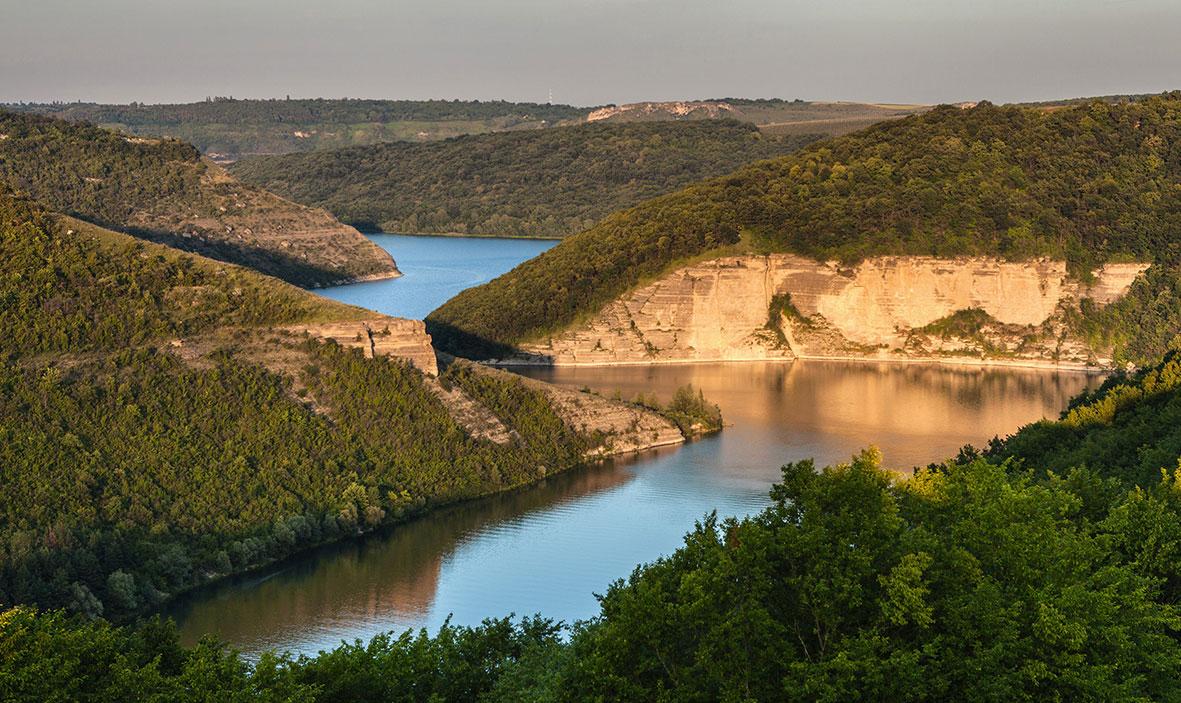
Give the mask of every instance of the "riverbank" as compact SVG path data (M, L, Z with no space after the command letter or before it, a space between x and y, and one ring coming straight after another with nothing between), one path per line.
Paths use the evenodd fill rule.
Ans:
M536 235L527 235L487 233L434 232L395 232L380 230L360 230L365 236L380 235L388 235L418 237L451 238L496 239L532 240L539 241L561 241L563 237Z
M684 366L726 364L744 365L765 363L790 365L795 362L819 361L849 363L873 363L907 365L932 365L989 368L1007 368L1086 373L1092 375L1101 375L1111 373L1117 370L1114 366L1099 366L1065 362L1055 362L1030 359L977 359L969 357L936 357L930 356L905 358L882 356L845 356L801 355L792 357L776 358L759 357L716 359L659 359L630 361L554 363L547 360L533 360L522 358L485 360L479 363L492 367L505 369L524 368L628 368L656 366Z
M354 530L330 538L307 542L294 550L273 558L251 564L248 568L220 572L206 572L201 582L172 593L155 605L116 620L120 622L152 613L163 613L174 609L177 604L228 583L275 571L284 565L300 562L323 549L389 532L440 510L529 489L555 476L597 465L615 458L683 444L690 437L680 431L674 421L653 409L556 386L495 369L484 368L466 361L444 358L442 368L458 363L494 382L509 377L515 382L544 393L553 412L587 441L587 447L578 462L541 468L530 480L511 483L476 494L454 499L430 499L408 506L398 514L391 512L376 524L358 523ZM496 443L518 441L515 431L507 427L489 428L488 423L500 424L500 420L477 402L464 394L457 383L451 394L445 394L441 399L464 431ZM430 383L441 390L442 386L433 378Z

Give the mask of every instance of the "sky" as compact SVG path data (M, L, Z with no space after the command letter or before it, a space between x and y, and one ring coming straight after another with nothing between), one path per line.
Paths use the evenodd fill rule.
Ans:
M190 102L210 96L497 99L558 102L581 105L719 97L769 97L914 103L954 102L983 99L1006 102L1181 89L1181 0L0 0L0 101Z

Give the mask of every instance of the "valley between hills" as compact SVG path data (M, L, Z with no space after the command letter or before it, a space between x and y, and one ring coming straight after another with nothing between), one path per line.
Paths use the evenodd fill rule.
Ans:
M1037 105L886 106L733 99L603 107L439 101L211 101L180 106L23 105L0 111L0 320L0 687L18 697L268 700L950 700L969 690L980 700L1169 700L1181 695L1181 560L1181 186L1181 94L1168 93ZM152 614L248 574L264 582L328 545L364 545L419 517L596 466L613 472L612 458L678 445L697 472L679 472L611 518L660 523L676 500L722 486L750 501L745 515L705 514L671 550L654 547L646 563L602 586L592 615L573 622L506 612L300 653L263 652L250 662L213 638L182 644L175 625ZM737 375L768 361L790 368L820 359L866 364L871 381L840 398L813 395L816 417L830 405L856 409L888 386L891 364L931 362L1095 372L1053 420L1034 415L914 467L894 467L847 426L834 428L844 458L824 468L793 453L758 490L726 473L749 464L701 461L722 446L759 444L742 426L723 429L723 407L690 383L671 389L640 376L635 396L544 380L494 367L601 368L732 362ZM412 229L562 237L552 248L452 297L420 321L340 303L308 289L358 285L393 294L413 273L355 227ZM983 385L966 373L942 388L973 423L986 416ZM998 376L997 407L1041 392L1049 376ZM802 402L788 373L761 389L769 408ZM916 408L877 409L904 442L936 442L906 427ZM565 504L546 537L593 529ZM636 541L634 527L595 553L559 555L592 561ZM612 473L592 502L606 501L637 478ZM488 550L502 564L524 559L519 543ZM281 150L224 167L210 156L238 156ZM378 588L363 599L370 618L383 602ZM770 421L762 438L798 431ZM809 450L821 431L789 436ZM457 552L484 537L444 540Z

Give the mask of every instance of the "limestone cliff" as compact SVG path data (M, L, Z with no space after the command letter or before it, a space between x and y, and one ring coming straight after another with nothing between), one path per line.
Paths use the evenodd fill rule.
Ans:
M787 254L719 258L678 269L612 303L589 320L543 342L524 346L524 354L514 361L565 365L757 360L808 357L923 359L987 359L1054 364L1103 365L1107 362L1070 335L1064 312L1085 297L1101 307L1122 296L1147 264L1109 264L1095 271L1088 285L1068 276L1064 262L1045 260L1010 262L992 258L877 257L850 268ZM975 313L967 320L960 319L965 311Z
M417 367L431 376L438 376L438 368L435 353L422 321L376 315L366 319L295 325L285 329L292 332L308 334L321 339L330 339L343 346L361 348L367 358L384 355L407 359Z

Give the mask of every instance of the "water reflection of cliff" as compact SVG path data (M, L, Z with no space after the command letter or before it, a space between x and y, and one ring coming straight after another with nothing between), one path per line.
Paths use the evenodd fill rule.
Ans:
M312 637L317 629L348 631L350 622L365 630L363 623L385 623L376 630L399 629L423 622L434 601L443 560L467 539L492 525L515 521L538 509L552 509L567 502L623 484L633 475L624 467L631 461L624 459L548 478L532 488L446 508L366 539L326 548L278 571L229 583L178 604L171 614L182 623L182 638L190 643L209 632L252 652Z
M768 441L768 433L789 450L783 460L813 457L821 464L843 460L856 450L872 443L881 447L889 465L905 468L945 457L967 442L980 446L995 435L1007 435L1023 424L1045 417L1056 417L1072 395L1099 381L1098 377L1033 369L939 365L808 361L791 363L713 364L603 367L568 367L528 370L526 374L571 387L588 386L607 395L618 391L625 397L655 393L666 401L679 386L690 383L703 390L707 397L720 405L729 428L721 441Z

